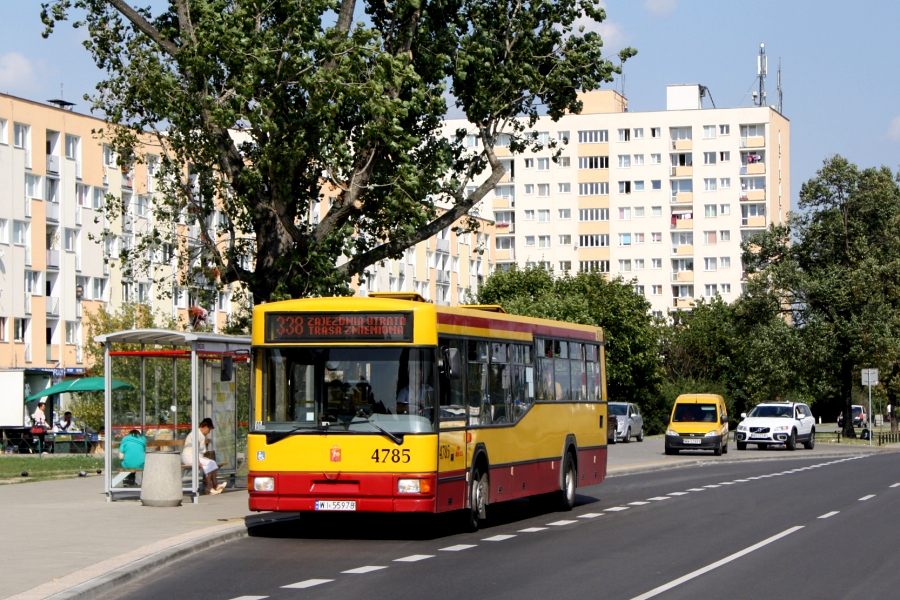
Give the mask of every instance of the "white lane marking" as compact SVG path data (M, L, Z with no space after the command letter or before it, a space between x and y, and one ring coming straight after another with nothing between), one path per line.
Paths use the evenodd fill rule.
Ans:
M671 499L670 497L666 496L656 496L658 497L653 497L647 499L650 501L661 501Z
M628 510L628 506L615 506L617 507L613 507L605 509L607 513L608 512L617 512L621 511Z
M713 484L704 486L702 487L706 488L717 488L722 486L718 484Z
M707 491L702 488L690 488L686 491L690 492L694 492ZM671 494L669 495L680 494L684 494L687 492L680 492Z
M738 479L734 481L737 482L747 482L750 480L746 479Z
M518 532L523 533L532 533L541 531L549 529L546 527L531 527L522 530L518 530Z
M584 514L579 516L576 518L587 519L592 519L601 516L603 516L603 513L586 513Z
M466 550L477 546L475 545L459 544L439 549L439 551L455 552L460 551Z
M634 506L640 506L644 505L649 504L649 502L641 501L636 501L634 502L630 502L629 505Z
M837 514L841 511L832 511L818 517L818 519L826 519Z
M561 520L546 524L552 526L563 526L575 523L578 522L575 520Z
M311 579L284 586L281 587L284 589L304 589L312 587L326 583L334 581L333 579Z
M874 497L876 496L874 494L870 494L872 495L869 495L859 498L859 501L865 501Z
M631 600L645 600L653 597L726 564L795 532L803 528L803 526L796 526L782 532L709 565L647 592Z
M353 569L340 572L343 574L364 574L379 570L386 569L386 566L365 566Z
M427 555L416 554L396 559L394 559L394 562L416 562L434 557L434 555Z
M890 485L889 488L893 488L900 487L900 483L897 483Z
M502 541L516 537L516 535L508 534L500 534L487 538L485 538L481 541L490 541L495 542Z
M232 599L233 600L263 600L269 597L267 596L243 596Z
M687 495L688 492L686 491L684 492L674 492L666 494L669 496L676 496ZM699 490L692 490L694 491L701 491ZM690 491L692 491L691 490L687 490Z
M735 483L732 481L730 482L720 482L720 485L732 485Z

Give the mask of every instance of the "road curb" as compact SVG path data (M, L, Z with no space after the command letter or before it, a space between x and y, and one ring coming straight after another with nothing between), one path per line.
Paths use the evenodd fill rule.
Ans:
M157 551L149 555L110 570L88 580L76 584L61 591L51 590L54 585L52 581L12 597L8 600L15 600L19 598L57 600L90 600L111 591L124 584L175 561L232 540L247 536L251 529L278 522L294 520L300 517L294 514L284 514L255 519L249 524L245 521L240 524L181 542ZM45 595L40 588L50 588Z

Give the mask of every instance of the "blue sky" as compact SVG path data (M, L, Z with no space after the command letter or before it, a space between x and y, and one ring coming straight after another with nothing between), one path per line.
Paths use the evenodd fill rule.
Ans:
M771 105L775 103L775 70L781 57L785 115L792 122L792 204L795 208L800 185L811 177L827 156L840 153L861 166L887 165L896 171L900 163L900 84L896 63L900 55L900 38L895 31L900 19L900 3L865 0L849 3L832 0L809 1L757 0L752 2L667 0L604 0L609 19L599 28L611 53L629 44L640 53L625 66L625 91L631 111L664 110L666 85L672 83L699 83L708 87L718 107L750 106L749 92L756 75L756 56L760 42L766 42L770 74L766 86ZM47 40L40 38L39 1L0 0L0 91L41 101L59 97L61 82L65 88L65 98L79 104L76 110L88 110L81 96L91 92L101 75L81 45L84 33L64 24Z

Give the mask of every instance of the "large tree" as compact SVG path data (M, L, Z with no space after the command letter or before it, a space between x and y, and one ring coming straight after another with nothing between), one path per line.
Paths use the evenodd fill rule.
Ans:
M642 408L648 433L660 433L665 424L658 408L662 372L658 346L658 327L649 313L650 305L647 300L633 291L633 283L617 278L608 282L605 275L598 273L563 274L558 276L542 267L521 269L514 267L506 271L497 271L487 279L478 292L477 301L483 304L499 304L509 313L604 327L606 345L608 392L611 401L635 402Z
M842 410L845 416L850 415L854 382L859 382L859 368L877 367L891 372L900 342L900 257L900 188L888 167L861 169L838 155L826 160L814 178L803 184L800 194L800 213L792 216L787 226L774 226L745 246L744 259L749 277L749 295L774 298L783 313L798 327L803 340L810 393L829 404L835 412ZM852 419L844 418L844 433L853 436Z
M466 218L505 173L493 149L503 133L511 135L510 149L518 153L542 145L528 130L542 113L555 119L581 108L576 91L593 90L622 69L604 56L596 26L606 18L600 0L367 0L358 7L356 0L170 0L161 12L133 8L124 0L55 0L42 6L47 35L74 10L90 36L84 44L106 76L92 101L109 123L106 133L123 166L143 158L135 151L141 134L157 133L165 150L161 165L164 202L157 203L155 225L136 250L149 249L184 234L177 221L199 225L188 261L178 272L222 283L243 282L258 301L281 295L300 296L346 293L352 276L365 276L365 269ZM468 119L479 143L468 145L441 132L449 101ZM326 215L320 220L315 212L325 188L334 190ZM226 217L221 223L210 223L218 202ZM128 267L147 252L132 252L122 260ZM635 53L628 48L618 54L621 62ZM352 22L364 10L364 21Z

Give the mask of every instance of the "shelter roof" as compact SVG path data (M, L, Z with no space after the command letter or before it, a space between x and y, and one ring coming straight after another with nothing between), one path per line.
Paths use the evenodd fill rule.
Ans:
M252 339L248 336L235 336L222 334L158 329L133 329L95 336L95 341L102 344L107 342L118 343L160 345L191 345L195 342L215 344L226 344L238 346L245 345L249 347Z

